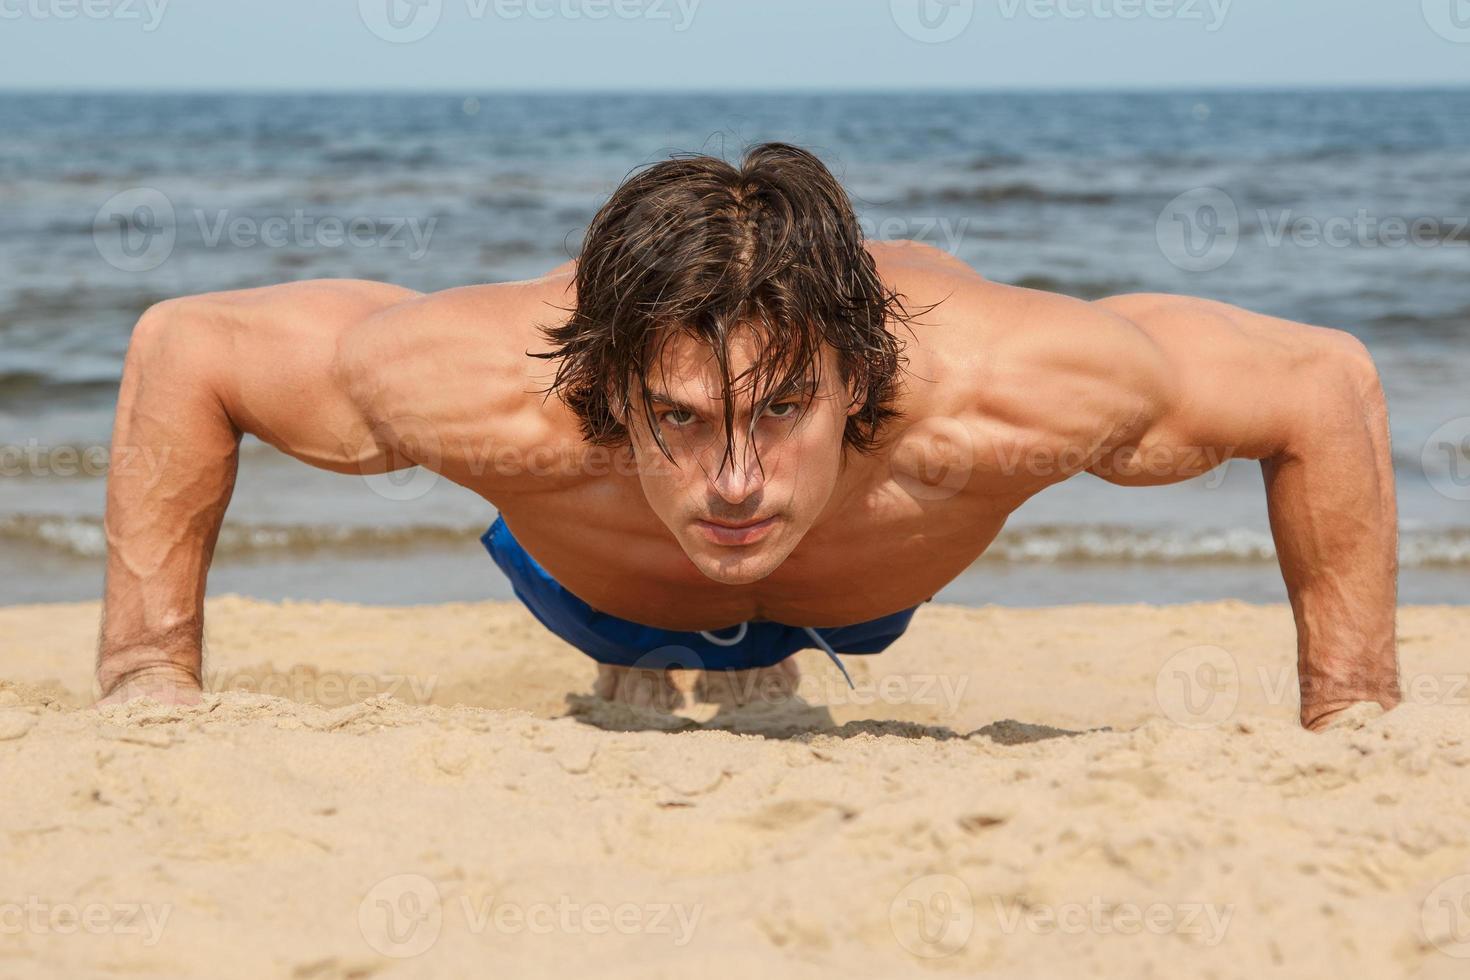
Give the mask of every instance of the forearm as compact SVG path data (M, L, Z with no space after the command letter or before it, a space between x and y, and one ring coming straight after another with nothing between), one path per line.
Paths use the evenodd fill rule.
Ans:
M239 436L210 385L207 327L177 322L178 312L166 307L146 314L135 332L126 363L114 429L105 521L107 548L105 597L97 668L98 682L104 696L131 680L154 674L169 674L182 683L201 682L204 584L219 529L234 484Z
M1358 362L1323 381L1328 391L1312 399L1316 411L1284 452L1263 461L1271 526L1297 629L1302 725L1313 728L1353 703L1371 701L1392 709L1399 701L1395 627L1397 572L1397 515L1386 406L1375 372Z

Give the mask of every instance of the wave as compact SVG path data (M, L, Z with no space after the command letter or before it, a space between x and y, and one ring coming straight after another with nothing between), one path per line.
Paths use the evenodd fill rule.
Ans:
M166 298L164 294L147 289L92 286L80 290L73 285L59 285L54 288L22 287L6 292L7 301L0 313L0 328L19 321L53 320L83 324L89 327L98 318L121 316L130 322L150 306Z
M438 159L438 154L432 147L425 145L400 149L381 145L366 146L344 146L327 149L320 154L321 160L327 164L362 166L407 165L421 165L433 162Z
M488 519L481 525L454 527L440 525L368 526L241 524L227 522L221 529L215 556L242 557L275 553L284 555L323 552L351 553L366 551L392 551L461 544L479 537L490 523ZM0 519L0 542L16 545L24 544L79 558L101 558L107 550L101 518L22 514Z
M1395 333L1447 339L1460 339L1470 332L1470 306L1458 309L1429 314L1405 310L1392 311L1375 317L1364 324L1364 329L1380 337Z
M966 169L972 172L986 172L1009 167L1014 167L1027 162L1026 158L1012 154L992 154L975 157L968 165Z
M1250 529L1157 529L1118 525L1078 525L1044 524L1004 531L985 553L982 560L1021 562L1137 562L1161 564L1274 562L1276 557L1272 536L1266 532ZM1470 526L1400 530L1400 567L1470 567Z
M906 205L931 203L952 204L1040 203L1097 206L1113 203L1120 198L1117 194L1101 191L1073 191L1048 189L1029 182L1013 182L1009 183L967 188L949 187L911 191L901 202Z
M105 440L94 442L73 441L43 442L33 438L0 443L0 479L14 480L83 479L105 479L111 464L110 443ZM239 446L239 457L242 466L282 464L295 468L302 464L271 445L248 436ZM136 465L143 466L151 473L154 466L163 462L163 450L150 449L130 457Z
M991 545L985 554L984 559L1017 562L1097 561L1188 562L1258 562L1273 560L1274 549L1270 535L1249 529L1193 530L1144 529L1122 525L1087 525L1041 524L1006 530Z
M0 398L11 399L47 399L60 401L83 399L93 399L100 395L115 395L120 381L119 377L68 379L58 378L48 373L21 369L10 371L0 371Z
M1170 564L1269 563L1276 558L1270 534L1252 529L1161 529L1111 525L1044 524L1005 530L986 552L981 561L1020 563L1088 562ZM215 553L220 557L284 556L313 553L379 553L461 545L482 535L487 522L461 526L422 524L389 527L371 526L248 524L225 523ZM95 559L105 555L105 538L100 518L54 515L15 515L0 520L0 543L37 547L78 558ZM1470 568L1470 527L1404 530L1399 537L1401 567Z

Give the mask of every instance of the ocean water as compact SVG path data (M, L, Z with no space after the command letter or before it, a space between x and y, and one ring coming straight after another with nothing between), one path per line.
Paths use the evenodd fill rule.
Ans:
M1470 594L1470 90L1321 93L766 95L0 95L0 603L89 598L100 594L106 444L128 332L141 310L162 297L320 277L372 278L425 290L535 276L572 255L594 210L629 171L679 150L727 154L764 139L787 139L818 151L850 189L870 238L915 238L951 251L990 278L1090 299L1129 290L1191 293L1353 332L1373 350L1389 395L1401 512L1403 601L1464 603ZM1240 460L1195 481L1167 488L1120 489L1086 476L1044 492L1016 514L995 547L938 598L963 603L1172 602L1229 597L1268 602L1286 598L1273 557L1259 465ZM212 593L421 603L511 595L475 538L495 516L487 503L441 480L424 491L314 471L250 439L209 586Z

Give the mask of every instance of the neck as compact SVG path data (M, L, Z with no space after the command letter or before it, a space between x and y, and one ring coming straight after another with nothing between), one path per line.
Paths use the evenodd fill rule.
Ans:
M840 521L852 505L870 490L881 473L886 472L887 462L883 456L869 456L852 449L844 442L838 480L828 501L813 526L813 530L822 528L830 521Z

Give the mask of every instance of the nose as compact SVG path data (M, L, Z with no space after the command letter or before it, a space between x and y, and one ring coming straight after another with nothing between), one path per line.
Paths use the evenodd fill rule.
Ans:
M738 440L728 459L720 446L708 470L711 474L710 483L723 500L732 505L740 504L761 490L765 482L765 475L758 463L752 440Z

